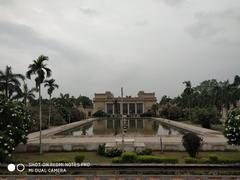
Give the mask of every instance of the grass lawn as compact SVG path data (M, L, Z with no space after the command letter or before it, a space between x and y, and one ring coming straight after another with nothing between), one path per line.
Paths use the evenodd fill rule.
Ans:
M240 152L200 152L197 156L197 158L207 158L211 155L215 155L220 159L227 159L232 160L239 159L240 161ZM184 163L184 159L189 156L187 152L164 152L162 153L158 152L153 154L158 154L159 156L168 157L172 157L177 158L179 159L179 163Z
M84 162L97 163L111 163L111 158L102 157L97 155L96 152L62 152L56 153L58 152L53 152L51 153L45 153L41 155L37 153L17 153L13 154L12 158L15 162L16 161L24 163L35 162L54 162L62 160L65 161L72 162L76 161L74 160L75 156L76 156L81 154L85 156L85 158ZM224 159L239 159L240 161L240 152L201 152L198 154L198 158L206 158L210 156L211 155L215 155L219 158ZM174 157L179 159L179 163L184 163L184 158L188 157L188 154L185 152L162 152L164 153L158 152L153 153L162 157Z

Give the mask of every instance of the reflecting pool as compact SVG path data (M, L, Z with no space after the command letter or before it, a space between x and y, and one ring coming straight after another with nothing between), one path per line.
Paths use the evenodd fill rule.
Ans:
M177 136L183 134L183 130L178 129L174 127L160 123L158 120L149 119L137 118L131 118L123 120L125 121L125 123L126 131L125 136L153 136L157 135L166 136ZM75 136L73 137L82 136L116 136L121 135L122 132L121 127L121 119L112 119L108 118L110 119L100 119L69 130L67 130L57 134L55 135L68 136Z

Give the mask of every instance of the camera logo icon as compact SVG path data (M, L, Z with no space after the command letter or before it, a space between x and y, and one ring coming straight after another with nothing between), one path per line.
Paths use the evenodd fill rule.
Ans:
M25 169L25 165L23 164L19 164L15 165L13 164L9 164L7 168L9 172L14 172L16 170L19 172L23 172Z

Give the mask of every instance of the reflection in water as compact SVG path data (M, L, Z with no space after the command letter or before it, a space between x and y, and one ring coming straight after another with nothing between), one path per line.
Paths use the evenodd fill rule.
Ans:
M170 126L162 124L158 121L150 119L143 119L133 118L131 119L127 119L127 131L125 135L127 136L129 135L133 136L156 135L169 136L182 134L183 133L179 130ZM73 129L62 132L57 135L65 135L80 136L84 135L88 136L95 135L112 135L116 136L117 135L121 135L121 119L107 119L103 120L98 120Z

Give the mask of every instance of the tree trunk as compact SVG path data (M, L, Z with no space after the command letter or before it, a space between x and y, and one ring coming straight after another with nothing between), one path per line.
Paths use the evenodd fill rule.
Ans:
M49 112L48 123L49 128L50 127L51 113L52 108L51 107L51 95L49 98L50 105L49 103Z
M39 130L40 134L39 138L40 144L40 154L42 154L42 114L41 99L41 83L39 86L39 113L40 127L40 132Z
M5 87L5 95L8 101L9 98L8 95L8 82L6 82Z
M189 99L188 105L189 107L188 106L189 110L189 119L191 122L191 109L190 96Z

